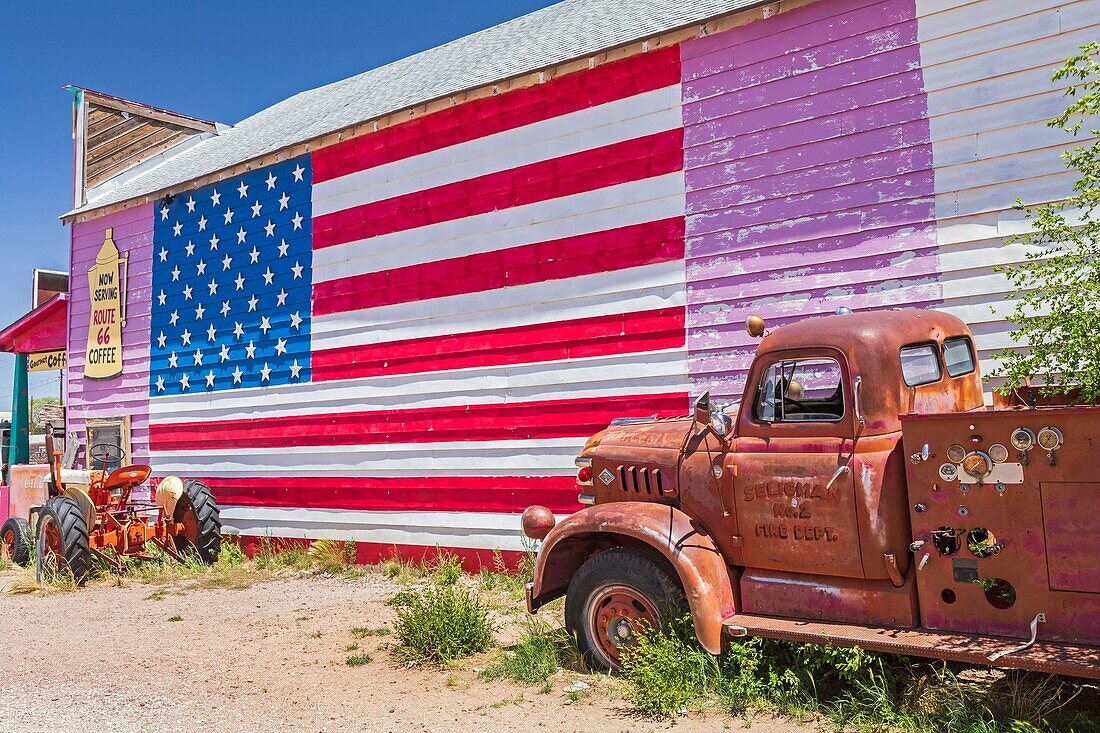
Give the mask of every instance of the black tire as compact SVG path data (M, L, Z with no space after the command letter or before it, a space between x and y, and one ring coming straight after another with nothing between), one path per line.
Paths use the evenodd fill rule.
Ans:
M58 570L66 569L70 572L78 585L82 584L90 572L92 559L87 524L81 507L71 498L59 496L50 499L40 508L36 530L36 540L53 525L57 529L56 546L52 547L48 540L43 546L43 554L50 553L55 556Z
M194 553L204 564L212 564L217 561L221 547L221 533L220 510L210 488L200 481L194 480L184 480L183 495L179 498L174 511L174 521L185 525L184 531L174 537L176 549L182 553Z
M33 541L31 529L27 520L21 518L11 517L0 528L0 542L5 547L11 561L18 566L25 566L29 564L32 556Z
M600 628L595 618L600 611L592 605L599 602L601 607L611 602L603 596L616 587L629 589L639 597L649 616L655 616L656 625L667 624L687 613L687 603L678 579L665 565L645 553L626 548L613 548L600 553L588 559L572 578L567 591L565 609L566 626L575 639L587 665L592 669L602 671L617 671L621 667L619 659L606 651L609 643L618 649L629 644L617 636L622 645L611 640L610 633ZM604 641L602 645L597 635L601 635Z

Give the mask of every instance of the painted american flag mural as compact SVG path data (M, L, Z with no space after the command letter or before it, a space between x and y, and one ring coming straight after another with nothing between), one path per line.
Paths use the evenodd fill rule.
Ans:
M688 405L685 323L685 204L679 50L670 47L528 88L467 103L177 196L155 209L149 392L149 457L157 472L202 477L216 490L227 524L247 534L355 540L377 546L520 549L517 514L534 502L564 514L577 508L573 460L586 439L619 415L682 414Z

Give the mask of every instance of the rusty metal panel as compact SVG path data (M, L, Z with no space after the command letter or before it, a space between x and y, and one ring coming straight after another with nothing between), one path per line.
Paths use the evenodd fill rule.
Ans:
M1082 510L1086 507L1096 507L1100 502L1100 482L1042 482L1040 486L1044 532L1047 542L1047 559L1050 589L1056 591L1075 591L1100 593L1100 526L1092 512Z
M741 577L741 604L743 613L829 621L859 623L900 628L911 628L918 624L915 584L912 575L901 588L895 588L889 580L865 580L748 569Z

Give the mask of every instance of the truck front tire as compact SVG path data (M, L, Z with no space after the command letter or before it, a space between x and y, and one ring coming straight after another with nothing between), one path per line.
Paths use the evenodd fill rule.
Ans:
M565 614L566 626L575 639L587 665L593 670L610 671L621 669L621 652L632 645L645 627L659 627L687 613L686 599L677 578L661 563L640 551L621 547L607 550L588 559L571 579L566 596Z

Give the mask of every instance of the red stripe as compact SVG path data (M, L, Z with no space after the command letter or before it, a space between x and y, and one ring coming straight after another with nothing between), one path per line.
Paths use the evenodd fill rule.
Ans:
M365 565L379 564L389 559L396 558L415 564L434 563L441 555L457 557L463 561L463 569L474 574L482 569L498 572L505 570L515 572L525 562L529 562L527 553L509 550L502 551L476 548L453 548L432 546L355 542L355 563ZM247 556L254 558L265 552L279 553L292 548L309 547L314 541L300 538L263 537L252 535L235 535L233 541L240 546Z
M313 315L323 315L568 278L682 259L684 255L685 220L682 216L668 219L501 250L436 261L314 284Z
M311 368L313 381L322 381L539 362L643 352L684 347L686 337L684 306L664 309L596 317L436 337L429 337L316 351L312 358Z
M683 168L683 129L671 130L585 151L361 205L317 217L313 221L313 247L318 249L362 239L562 197L669 173Z
M449 477L322 477L298 478L276 477L250 478L202 478L213 490L221 506L232 505L368 511L385 511L521 512L533 503L545 506L557 513L569 513L579 509L574 476L496 477L474 476Z
M541 121L547 119L680 83L679 47L672 46L557 78L542 84L468 102L346 141L317 151L313 155L312 175L315 183Z
M584 438L607 426L612 419L620 416L673 415L682 413L687 402L686 393L607 397L598 399L556 400L521 403L446 407L277 417L257 419L150 425L150 451L220 450L230 446L237 448L266 448L345 445L430 443L457 441L532 440L573 437Z

